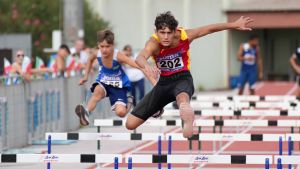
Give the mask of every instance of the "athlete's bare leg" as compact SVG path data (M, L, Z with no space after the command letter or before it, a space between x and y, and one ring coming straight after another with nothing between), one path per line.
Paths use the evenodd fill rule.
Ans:
M249 90L250 94L251 95L255 95L255 90L250 88Z
M145 122L144 120L137 117L131 114L130 113L126 121L126 128L129 130L133 130L137 128L139 126Z
M116 104L115 107L115 111L116 115L122 118L125 117L128 112L126 106L125 106L121 104Z
M193 129L194 115L194 111L191 106L190 103L190 99L188 94L184 92L180 93L176 96L176 98L177 104L179 108L180 112L180 116L184 123L183 130L183 135L185 138L189 138L193 136Z
M243 95L244 87L244 86L240 87L239 90L238 95Z
M296 96L300 96L300 87L299 85L296 92Z
M89 100L86 108L88 112L92 112L95 108L97 103L103 98L105 97L105 90L99 85L98 84L95 88L91 98Z
M98 102L103 98L105 97L105 90L99 85L98 84L95 88L92 96L89 100L86 108L82 105L81 104L76 106L75 111L80 120L80 124L85 126L88 125L89 125L89 113L95 109L97 102Z

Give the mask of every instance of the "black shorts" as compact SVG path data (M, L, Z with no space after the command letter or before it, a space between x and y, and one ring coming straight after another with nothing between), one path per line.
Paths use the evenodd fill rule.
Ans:
M177 95L183 92L187 93L190 97L191 98L194 93L194 89L193 80L191 75L189 71L183 71L185 72L180 72L170 76L164 77L160 77L160 78L156 86L142 99L132 111L131 114L141 119L146 120L150 117L155 113L160 110L166 105L171 102L175 101Z
M111 109L114 110L115 110L115 108L116 104L120 104L126 106L127 104L127 95L128 89L127 87L121 88L114 87L110 85L105 84L101 82L97 82L93 83L90 89L92 93L93 93L97 85L101 85L99 86L102 87L105 93L105 97L109 97L109 98L111 105Z

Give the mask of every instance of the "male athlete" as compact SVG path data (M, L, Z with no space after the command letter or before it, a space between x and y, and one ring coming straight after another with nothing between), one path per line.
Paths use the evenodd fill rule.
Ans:
M132 105L132 97L127 103L127 93L130 86L130 82L127 76L124 72L122 68L121 64L127 64L135 68L139 68L134 61L120 52L114 48L114 35L112 31L108 30L104 30L98 33L98 46L99 50L92 51L87 64L84 77L80 80L79 85L84 84L88 79L88 75L95 59L97 59L100 66L99 73L96 79L96 82L92 85L91 90L93 94L91 98L90 98L86 107L82 105L77 105L75 111L80 119L80 123L85 126L89 124L89 114L95 109L97 102L98 102L105 97L109 97L112 109L119 117L124 117L130 109Z
M239 50L237 55L237 59L242 62L240 77L239 88L239 95L243 95L244 87L247 82L249 82L250 90L250 95L254 95L255 93L255 84L257 80L257 71L259 72L258 73L260 81L263 77L263 67L261 54L259 46L259 41L258 36L254 35L252 35L249 39L247 43L244 43L240 45Z
M190 138L193 134L194 111L190 105L190 99L194 92L193 80L190 71L190 52L189 54L190 43L194 40L203 36L216 32L228 29L247 30L252 30L246 25L253 21L247 17L242 17L231 23L222 23L210 25L193 29L188 29L178 28L178 22L170 12L160 14L156 17L155 22L156 30L137 57L136 62L149 76L156 78L160 74L159 80L152 90L140 101L127 118L126 127L131 130L135 129L160 110L169 103L176 100L180 113L181 118L184 122L183 131L183 136L186 138ZM150 66L146 60L151 56L153 56L156 62L158 68Z
M296 96L300 96L300 67L299 63L300 59L300 47L298 47L295 52L294 52L290 58L290 63L295 72L296 72L297 76L298 90L297 88Z

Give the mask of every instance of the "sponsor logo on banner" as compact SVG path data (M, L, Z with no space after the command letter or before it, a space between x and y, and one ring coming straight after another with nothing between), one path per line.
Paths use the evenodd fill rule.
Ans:
M111 136L113 135L107 134L101 134L97 137L102 140L107 139L107 140L113 137Z
M230 134L226 135L222 135L222 139L232 139L233 137L233 135L228 135Z
M251 125L252 127L253 123L250 121L244 121L243 120L242 125L246 126L250 126Z
M60 159L59 158L58 156L49 154L49 155L44 156L43 158L43 162L56 162Z
M196 163L203 162L201 163L205 162L208 162L208 156L204 155L197 155L199 156L195 156L194 159L194 163Z

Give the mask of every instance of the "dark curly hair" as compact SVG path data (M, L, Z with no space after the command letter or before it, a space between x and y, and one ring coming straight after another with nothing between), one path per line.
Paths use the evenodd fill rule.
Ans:
M155 20L155 24L156 30L163 29L166 27L173 31L175 31L178 25L178 21L175 18L171 13L172 12L168 11L167 12L159 14L156 18Z

